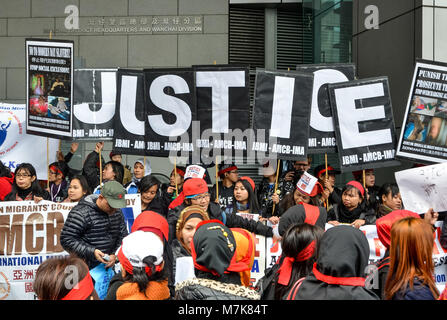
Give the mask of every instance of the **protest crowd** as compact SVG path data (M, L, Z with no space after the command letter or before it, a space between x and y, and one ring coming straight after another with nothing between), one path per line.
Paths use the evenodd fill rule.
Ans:
M112 273L102 300L332 300L433 300L445 298L445 293L440 292L434 283L433 244L434 225L440 215L429 207L423 215L406 210L396 182L376 186L374 169L354 171L352 179L340 189L335 186L335 176L341 172L326 163L312 165L312 157L308 156L307 161L291 161L291 171L279 172L268 160L260 169L264 177L258 185L249 176L240 176L234 163L222 163L217 166L218 181L212 185L206 165L194 164L187 166L174 166L168 184L162 184L153 174L148 156L137 160L131 168L121 164L121 153L112 150L107 163L102 156L103 142L97 143L95 149L85 159L81 175L70 168L69 163L78 146L74 141L68 154L64 156L60 153L57 161L49 165L49 181L39 181L32 163L21 163L13 173L1 163L0 193L2 201L51 201L57 203L77 203L70 211L60 233L60 243L68 255L61 258L44 260L38 267L32 287L38 300L71 300L100 299L89 271L100 267ZM281 244L282 254L275 264L265 269L264 275L255 283L249 281L255 254L255 234L272 238ZM379 238L387 252L375 265L377 271L373 286L368 286L369 245L364 234L359 228L365 225L376 225ZM128 231L123 212L126 194L140 194L141 209ZM67 288L68 266L76 269L75 285ZM304 177L316 178L310 190L302 187L300 183ZM447 230L445 222L440 237L442 246L447 248ZM259 219L249 219L244 213L258 215Z
M354 65L299 65L291 72L257 69L252 102L250 96L249 66L243 65L192 66L188 68L101 71L96 69L73 70L73 40L27 40L27 77L32 85L27 92L27 106L0 105L0 148L4 142L0 165L0 264L7 274L0 272L0 299L27 297L42 300L447 300L447 223L442 196L447 168L425 165L431 163L445 164L447 157L447 117L438 120L435 114L443 108L442 99L433 103L435 92L424 91L424 95L433 95L430 104L419 99L404 120L397 142L387 76L357 80ZM411 159L424 181L410 197L406 196L411 182L397 183L413 175L398 171L380 186L376 181L376 170L401 165L396 157ZM447 70L443 65L422 64L416 66L413 87L424 86L428 78L447 79ZM47 163L42 165L41 147L31 142L21 153L18 146L26 122L26 134L47 137ZM82 140L96 143L77 168L70 164ZM50 139L71 141L70 152L50 158ZM151 157L163 158L163 172L170 172L169 182L162 183L151 164ZM339 160L336 167L325 161L313 161L314 154L336 153ZM72 67L51 66L45 74L43 55L58 58L48 60ZM13 148L17 155L10 170L4 163ZM259 174L242 173L240 163L251 165ZM20 109L27 116L22 125L13 112ZM102 102L92 106L93 97L101 90ZM105 154L104 141L113 141L111 153ZM138 156L134 163L125 163L123 155ZM351 173L337 184L337 174ZM422 69L438 68L438 73L416 71ZM411 202L419 193L425 202ZM50 87L46 100L38 98ZM177 157L187 158L178 166Z

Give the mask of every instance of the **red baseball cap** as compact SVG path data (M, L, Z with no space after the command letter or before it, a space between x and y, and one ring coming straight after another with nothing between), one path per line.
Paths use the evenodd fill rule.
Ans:
M191 178L186 180L183 186L183 192L185 196L186 197L208 192L208 186L205 180L201 178Z

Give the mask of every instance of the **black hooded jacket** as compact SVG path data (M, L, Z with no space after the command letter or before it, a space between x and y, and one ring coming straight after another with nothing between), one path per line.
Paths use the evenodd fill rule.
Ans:
M365 280L365 269L368 265L369 253L369 244L364 234L359 230L350 226L342 225L331 228L325 232L320 241L317 254L317 260L311 273L302 282L295 295L295 300L379 300L379 297L371 290L364 288Z

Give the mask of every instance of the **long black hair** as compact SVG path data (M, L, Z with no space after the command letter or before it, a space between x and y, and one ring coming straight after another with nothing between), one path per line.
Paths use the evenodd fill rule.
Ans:
M254 214L261 214L261 211L260 206L258 202L258 198L256 194L256 186L254 190L253 189L251 185L247 180L243 179L238 179L238 180L235 184L235 186L238 182L242 183L242 184L247 191L248 193L248 201L250 212ZM237 201L233 193L233 213L235 213L238 211L237 206Z
M77 179L79 182L81 186L82 190L86 192L85 196L89 195L92 193L90 187L86 178L84 175L74 175L70 180L70 184L72 180Z
M133 267L133 274L127 273L125 277L124 276L124 281L129 282L137 283L140 292L142 292L146 295L146 290L149 282L154 281L162 281L167 279L167 272L165 267L160 271L156 273L154 262L158 259L153 256L148 256L143 259L143 261L151 270L151 274L150 276L146 273L144 268Z
M316 249L310 258L306 260L293 262L291 275L288 286L282 285L278 283L279 273L276 277L275 284L275 300L279 300L283 299L285 295L299 278L306 277L311 272L313 264L316 260L318 253L317 246L325 230L319 227L305 223L303 224L292 224L286 231L281 240L281 247L282 249L281 264L286 256L287 257L296 258L300 252L304 249L314 240L316 241Z
M157 178L151 175L146 175L148 176L144 176L140 181L138 187L139 192L142 193L148 191L149 189L155 185L157 185L157 196L159 193L159 191L161 183Z
M0 161L0 177L7 177L11 178L12 176L10 169L6 166L4 165L2 161Z
M27 172L27 173L31 175L31 177L35 176L35 180L31 183L31 193L35 196L41 197L45 197L46 194L39 184L37 177L36 171L32 164L28 163L21 163L21 164L17 166L15 171L14 174L14 183L13 181L11 192L5 197L5 201L16 201L16 196L20 188L17 184L16 179L17 174L21 171Z
M391 192L392 197L393 197L400 193L400 191L398 185L395 183L386 183L381 186L381 187L378 194L380 203L383 204L382 196L385 195L386 198Z
M120 162L111 160L112 161L108 161L104 166L104 169L107 165L111 165L112 167L112 169L115 175L115 181L120 182L118 183L123 184L124 174L124 167Z

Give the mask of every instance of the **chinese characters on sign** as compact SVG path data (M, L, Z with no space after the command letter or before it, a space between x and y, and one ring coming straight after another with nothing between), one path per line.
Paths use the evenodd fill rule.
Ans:
M152 34L175 33L203 33L203 16L200 15L196 16L146 16L124 17L88 17L80 18L79 28L66 29L63 24L58 26L55 31L56 34L64 34L107 33L148 33Z

